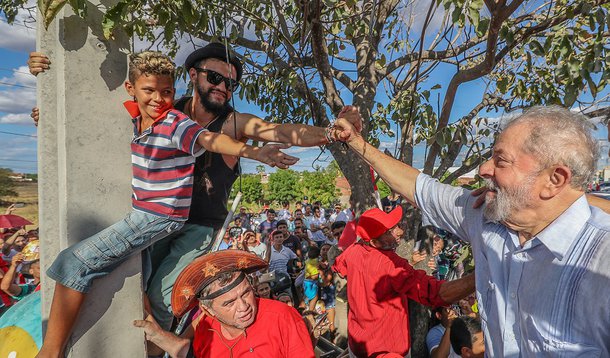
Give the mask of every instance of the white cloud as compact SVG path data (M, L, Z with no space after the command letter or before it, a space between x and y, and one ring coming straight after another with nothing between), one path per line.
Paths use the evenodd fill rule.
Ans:
M291 147L284 150L282 151L290 155L294 155L311 151L312 152L319 153L319 149L316 147L299 147L293 146L295 147Z
M1 116L0 117L0 123L5 124L16 124L30 125L34 124L30 116L30 113L12 113Z
M36 77L30 74L27 66L21 66L14 70L12 77L4 77L0 78L0 82L3 82L23 86L36 87Z
M405 22L410 28L414 29L415 33L419 34L424 24L430 5L430 1L412 1L405 9L402 15ZM441 5L437 5L433 11L433 15L426 30L426 34L436 34L441 28L445 14L445 8Z
M0 159L0 167L10 168L15 172L20 172L33 173L37 172L37 154L36 139L32 137L15 137L6 135L2 135L0 138L4 144Z
M10 90L0 90L0 112L4 112L10 114L16 114L28 112L35 106L36 100L36 93L35 89L23 88L17 88Z
M10 123L6 121L7 115L13 115L8 119L12 121L19 117L15 117L24 113L29 113L36 103L36 78L28 72L27 66L21 66L14 71L10 77L6 77L0 78L0 81L10 85L4 85L0 84L0 111L8 114L2 117L4 123Z
M0 47L3 48L15 51L30 52L35 50L36 46L36 24L32 22L34 20L26 10L20 10L13 24L9 25L4 19L0 19ZM35 6L35 1L29 1L26 7L30 7Z

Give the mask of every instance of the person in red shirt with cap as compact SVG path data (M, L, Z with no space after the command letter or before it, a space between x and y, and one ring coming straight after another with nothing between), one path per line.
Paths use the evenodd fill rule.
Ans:
M402 208L399 206L388 213L376 208L367 211L362 214L357 224L356 233L361 240L348 247L336 260L332 269L348 280L348 301L349 305L348 324L348 337L350 357L376 357L389 354L403 356L408 354L410 347L408 304L407 299L411 299L428 306L445 306L462 298L473 292L475 288L473 274L451 282L440 281L428 275L422 270L415 270L406 260L394 253L404 232L398 225L402 217Z

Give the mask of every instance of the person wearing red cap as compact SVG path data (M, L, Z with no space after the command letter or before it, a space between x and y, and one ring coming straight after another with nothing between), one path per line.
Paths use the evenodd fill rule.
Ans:
M348 318L348 333L349 349L351 357L367 357L390 353L395 355L404 356L408 354L410 345L408 298L429 306L443 306L467 296L474 291L474 276L469 276L451 282L439 281L420 270L415 270L406 260L395 253L404 231L398 225L402 217L402 208L399 206L388 213L376 208L366 211L360 216L355 233L361 240L348 247L336 260L332 268L347 280L349 309Z
M495 136L488 160L480 165L478 174L485 180L484 206L477 205L476 192L442 183L426 174L381 152L366 141L356 130L340 119L336 125L344 130L340 136L352 150L369 163L390 187L419 209L424 223L446 230L471 244L475 267L478 308L481 319L486 355L494 357L530 357L549 356L610 357L610 326L608 273L610 269L610 208L609 201L585 195L586 186L596 174L596 164L599 157L599 144L586 117L574 111L556 106L535 106L510 119L501 132Z

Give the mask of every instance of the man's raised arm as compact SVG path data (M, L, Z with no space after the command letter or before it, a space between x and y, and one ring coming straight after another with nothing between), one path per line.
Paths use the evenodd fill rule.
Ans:
M385 154L366 142L359 132L352 124L355 121L353 117L360 117L357 108L353 107L349 107L340 114L335 126L337 131L337 137L341 140L347 142L350 147L371 166L392 189L411 202L415 203L415 185L416 179L420 172L416 169Z
M308 147L325 145L336 140L330 127L318 127L302 124L294 124L288 123L280 124L267 122L256 116L246 113L239 113L237 118L238 120L238 132L251 139L268 142L272 142L285 143L297 146ZM361 119L349 116L346 120L351 122L358 132L361 130ZM338 115L341 116L343 112Z

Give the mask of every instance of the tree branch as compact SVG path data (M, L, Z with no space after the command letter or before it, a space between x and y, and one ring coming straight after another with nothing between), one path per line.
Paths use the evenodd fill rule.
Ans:
M321 0L314 0L310 3L312 11L311 32L312 37L311 44L315 63L317 68L326 94L325 98L326 102L330 107L333 113L338 113L343 106L343 101L341 99L334 83L334 78L329 61L329 56L323 27L320 21L321 6L322 8Z
M468 127L473 119L476 117L481 110L494 106L501 106L505 107L507 104L504 99L493 94L484 94L482 101L478 104L465 116L460 119L455 125L457 127ZM446 156L441 161L439 166L432 176L439 178L453 165L461 150L464 144L461 140L461 136L457 130L453 136Z
M498 6L491 16L487 39L487 43L485 57L482 62L476 65L471 68L459 71L453 76L447 90L439 118L439 122L437 128L438 132L447 126L459 86L463 83L468 82L481 77L489 73L494 67L497 62L495 54L499 35L499 31L505 21L515 10L525 0L515 0L507 7L502 7ZM433 167L441 148L436 142L433 142L425 162L424 169L424 173L432 173Z

